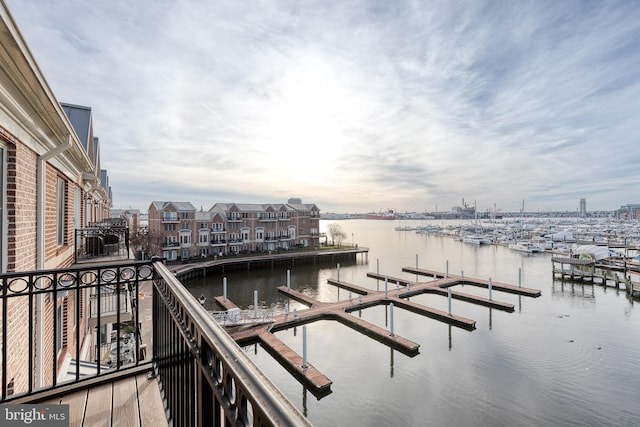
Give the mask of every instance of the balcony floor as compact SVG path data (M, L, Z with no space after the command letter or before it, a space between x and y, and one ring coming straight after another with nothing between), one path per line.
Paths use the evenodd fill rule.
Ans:
M92 387L88 389L76 391L41 403L46 404L69 404L70 426L119 426L168 426L157 379L147 377L147 371L111 382Z

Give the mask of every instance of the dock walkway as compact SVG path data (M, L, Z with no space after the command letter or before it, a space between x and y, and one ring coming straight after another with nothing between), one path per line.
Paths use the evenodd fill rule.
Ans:
M420 354L418 344L350 313L378 305L391 305L470 331L475 329L476 321L467 318L410 301L407 298L424 293L432 293L508 312L514 312L514 305L491 299L491 291L488 298L473 295L450 289L458 285L472 285L534 298L542 295L539 290L495 282L444 274L428 270L405 267L403 271L415 274L434 277L434 281L418 282L376 273L367 273L367 277L385 281L385 290L373 290L331 278L327 280L328 283L349 291L349 298L333 302L323 302L287 286L281 286L276 289L292 299L308 307L308 309L284 313L274 316L271 322L264 322L231 326L227 330L232 338L241 345L259 343L295 377L309 388L311 392L319 398L330 393L331 380L307 363L305 367L303 359L273 334L276 332L321 320L332 320L337 321L410 357ZM217 296L215 300L222 309L237 309L232 302ZM388 283L397 284L393 288L389 288Z

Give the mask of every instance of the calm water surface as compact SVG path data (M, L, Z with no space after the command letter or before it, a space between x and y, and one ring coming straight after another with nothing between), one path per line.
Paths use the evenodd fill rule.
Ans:
M503 247L470 245L449 238L394 230L397 221L348 220L338 222L351 240L370 249L368 258L340 267L340 279L364 287L383 290L384 284L365 276L379 267L381 273L415 280L415 276L400 271L402 267L418 265L423 268L452 273L518 285L518 269L522 270L522 285L542 290L542 297L533 299L493 291L493 299L514 303L516 312L508 313L453 300L452 313L476 320L476 331L466 331L396 308L394 314L394 332L421 345L419 355L408 357L336 322L322 321L307 325L308 361L333 381L331 394L318 400L258 345L244 347L251 358L307 417L315 426L387 426L391 425L500 426L640 426L640 316L637 305L622 291L597 285L562 283L552 278L550 254L525 255ZM286 267L272 269L226 273L229 298L244 309L253 304L254 289L258 291L260 304L282 309L288 300L274 290L277 286L286 285ZM326 284L327 278L336 277L336 265L326 265L290 267L292 287L323 301L345 300L349 293ZM213 275L185 283L194 295L206 294L210 305L215 295L222 295L222 275ZM353 314L382 327L389 328L387 307L376 307ZM302 329L277 332L279 338L302 356ZM410 300L447 311L447 298L423 294ZM487 296L488 290L466 286L460 291ZM292 301L291 308L305 309ZM321 221L321 227L326 227L329 221Z

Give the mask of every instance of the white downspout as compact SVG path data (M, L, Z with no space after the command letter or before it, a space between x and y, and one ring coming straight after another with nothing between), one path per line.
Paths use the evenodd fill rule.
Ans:
M71 136L69 135L66 142L39 156L37 160L36 193L36 213L37 217L36 228L36 270L44 270L45 266L45 249L44 245L45 237L45 185L46 181L45 172L45 165L48 160L69 149L73 146ZM44 294L39 294L36 298L36 304L35 313L36 325L35 329L36 335L36 358L35 387L40 388L44 386L44 358L43 353L45 332L44 327L43 311L44 303Z

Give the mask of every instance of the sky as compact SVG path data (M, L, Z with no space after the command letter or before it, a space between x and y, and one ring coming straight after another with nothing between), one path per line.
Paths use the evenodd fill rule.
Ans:
M92 107L94 135L100 138L102 168L108 170L114 208L135 208L146 211L153 200L187 201L206 210L218 202L283 203L293 196L317 205L322 212L441 212L466 203L480 210L524 211L576 211L581 197L587 200L587 210L612 210L629 203L640 203L640 1L445 1L127 0L4 0L58 101Z

